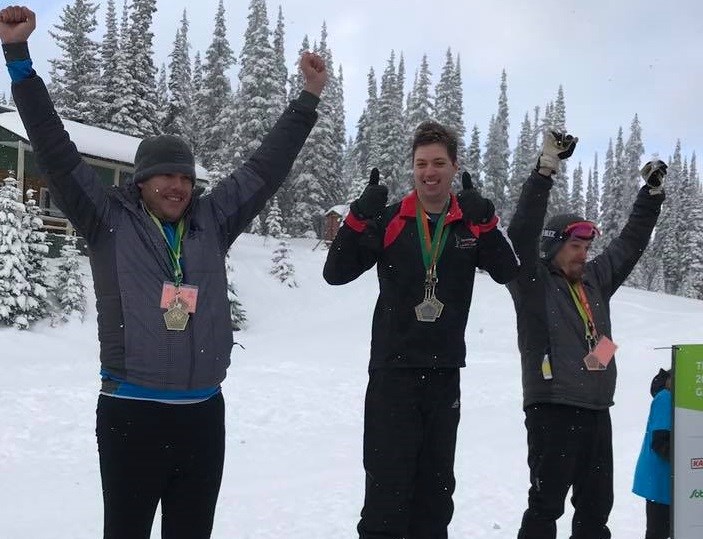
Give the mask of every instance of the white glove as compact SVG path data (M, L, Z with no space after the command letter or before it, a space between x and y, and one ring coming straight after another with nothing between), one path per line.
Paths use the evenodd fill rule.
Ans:
M537 168L539 173L545 176L549 176L555 173L559 168L560 161L569 157L573 154L578 138L561 132L551 130L546 132L545 131L542 152L539 158Z

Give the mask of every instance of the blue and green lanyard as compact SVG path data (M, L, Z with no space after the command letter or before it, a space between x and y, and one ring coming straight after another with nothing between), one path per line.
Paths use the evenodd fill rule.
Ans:
M174 286L179 287L183 282L183 272L181 260L182 252L182 239L184 235L185 227L185 221L182 217L173 229L173 237L171 238L167 234L162 223L151 211L147 210L148 213L157 226L165 240L170 261L172 266L174 279Z

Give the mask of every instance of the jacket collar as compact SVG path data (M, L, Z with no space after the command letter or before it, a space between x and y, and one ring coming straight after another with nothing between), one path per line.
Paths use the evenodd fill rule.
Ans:
M407 218L415 218L417 209L418 199L416 189L411 192L402 199L399 213L400 217ZM450 199L449 208L445 222L445 226L456 221L462 220L463 214L459 206L457 198L453 193L450 193Z

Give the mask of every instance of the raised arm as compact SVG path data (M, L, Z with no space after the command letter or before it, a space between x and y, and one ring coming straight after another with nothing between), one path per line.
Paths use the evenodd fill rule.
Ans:
M579 139L553 131L545 132L542 152L536 168L523 185L520 197L513 217L508 228L508 235L520 259L521 265L520 276L529 276L533 273L539 260L539 247L541 232L544 225L550 190L553 184L552 176L559 167L560 161L571 156Z
M91 167L83 161L75 146L71 141L55 109L42 79L38 77L32 67L27 41L36 26L36 15L26 7L12 6L0 10L0 39L12 82L13 97L40 169L46 177L55 202L79 232L90 244L101 228L102 217L107 211L108 203L106 190Z
M646 248L661 211L661 206L665 198L663 186L667 165L661 161L657 160L646 163L641 172L646 184L640 189L627 222L618 236L611 241L604 251L590 262L595 271L596 276L603 290L607 291L608 295L612 295L627 278Z
M509 240L499 225L499 218L495 214L495 207L491 200L483 197L478 190L474 187L469 173L465 171L462 175L462 190L457 196L458 203L462 211L462 215L464 220L478 238L478 266L487 271L496 282L504 284L516 277L519 267L519 260Z
M350 211L329 249L327 258L323 271L323 277L329 284L336 285L345 284L355 279L374 265L383 250L384 220L383 213L386 207L388 192L387 186L379 185L379 171L375 167L371 172L369 182L361 196L350 205Z
M301 56L300 65L305 81L304 88L297 99L293 100L254 153L243 165L213 189L210 200L216 208L229 246L262 209L267 201L279 188L289 173L295 160L317 119L316 109L320 95L327 81L327 73L324 61L318 54L306 52Z

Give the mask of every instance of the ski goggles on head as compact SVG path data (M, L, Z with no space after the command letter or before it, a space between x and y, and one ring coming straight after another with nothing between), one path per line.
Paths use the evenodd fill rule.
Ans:
M564 229L560 235L560 239L564 240L571 239L593 240L597 236L601 234L601 232L593 222L587 221L579 221L569 225Z

